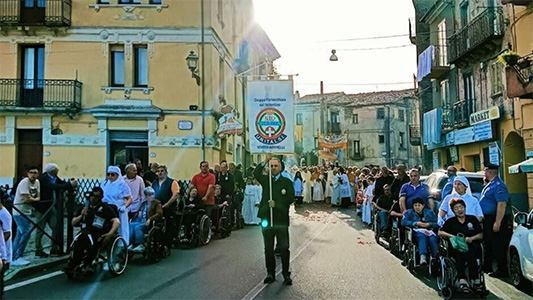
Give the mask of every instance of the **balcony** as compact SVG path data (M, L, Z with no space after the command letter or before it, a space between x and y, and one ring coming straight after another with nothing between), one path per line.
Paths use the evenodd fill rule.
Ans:
M340 123L334 122L328 122L328 130L331 134L338 135L342 134Z
M511 66L506 66L507 96L511 98L517 97L533 99L533 51L532 53L519 59L517 63Z
M485 10L467 25L452 35L449 39L449 57L450 63L457 63L463 60L466 60L473 56L496 50L498 44L501 44L503 33L504 21L501 7L492 7Z
M35 26L58 27L66 27L71 25L71 0L39 0L35 1L17 0L0 0L0 26L4 27L15 26Z
M443 105L442 110L442 120L441 129L442 133L447 133L453 131L454 127L454 125L453 110L451 106L447 105Z
M447 47L444 45L441 46L437 45L432 45L425 49L419 56L419 61L418 68L419 68L417 76L419 78L426 78L437 79L442 77L449 72L450 68L448 61Z
M413 146L420 146L421 144L421 135L420 126L418 125L409 125L409 134L410 144Z
M474 100L462 100L455 103L453 109L454 118L455 124L455 128L459 128L464 127L469 125L469 120L471 112L472 114L471 103L474 103Z
M0 111L37 111L75 113L79 112L81 109L82 83L76 80L49 79L37 80L13 79L0 79Z
M501 0L501 3L505 5L506 4L514 4L516 6L526 6L531 3L533 3L533 0Z

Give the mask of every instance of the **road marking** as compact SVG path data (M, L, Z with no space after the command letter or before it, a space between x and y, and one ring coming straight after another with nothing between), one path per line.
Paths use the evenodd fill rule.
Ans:
M494 284L495 283L489 282L487 279L486 283L487 289L495 295L501 299L507 300L511 300L511 298L506 295L508 294L505 293Z
M37 277L27 280L14 284L7 286L6 286L4 290L7 291L15 289L21 287L40 281L48 279L59 275L64 273L61 271L57 271Z
M262 280L249 292L240 300L251 300L253 299L268 286L268 284L264 284ZM311 239L304 245L299 248L294 256L291 257L290 263L292 263L310 244L311 243L323 232L328 225L330 223L326 223L315 235L312 239ZM280 275L282 271L281 268L277 268L280 269L277 271L275 275L278 276Z

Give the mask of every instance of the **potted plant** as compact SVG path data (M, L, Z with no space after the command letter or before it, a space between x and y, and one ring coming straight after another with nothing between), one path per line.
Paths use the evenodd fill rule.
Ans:
M503 53L498 56L498 60L502 63L511 66L515 65L521 57L518 53L512 51L508 51L504 53Z

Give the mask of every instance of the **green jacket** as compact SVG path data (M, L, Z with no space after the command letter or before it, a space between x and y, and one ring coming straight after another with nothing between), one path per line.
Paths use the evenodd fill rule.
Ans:
M263 175L262 172L264 168L264 163L260 163L255 169L253 173L255 178L258 180L262 187L262 198L260 203L257 217L263 220L268 220L268 227L273 222L274 226L289 226L289 207L294 201L294 187L291 180L279 174L278 180L272 179L272 198L275 202L275 206L273 209L273 221L270 217L270 209L268 203L270 199L270 187L268 175Z

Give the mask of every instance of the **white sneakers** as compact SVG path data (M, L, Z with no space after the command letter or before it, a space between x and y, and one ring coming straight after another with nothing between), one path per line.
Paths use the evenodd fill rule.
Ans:
M25 260L23 257L21 257L11 262L11 265L14 266L24 266L30 264L30 261Z
M426 265L427 263L427 259L426 255L420 255L420 264L422 265Z

